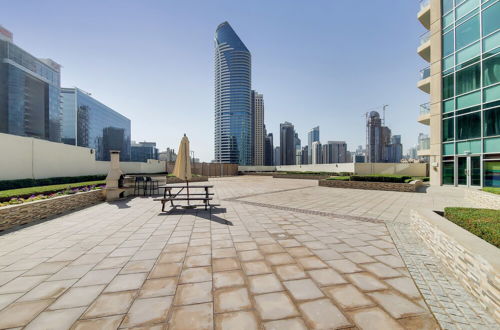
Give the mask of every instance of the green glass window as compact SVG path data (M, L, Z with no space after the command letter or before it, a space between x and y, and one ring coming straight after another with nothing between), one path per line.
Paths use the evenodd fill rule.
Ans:
M474 90L480 88L480 77L481 79L480 70L480 63L470 66L456 73L456 94L458 95L466 93Z
M500 107L498 107L493 109L484 111L484 135L487 136L495 136L500 135Z
M456 49L459 49L463 47L472 43L480 38L480 34L479 15L477 15L467 21L456 28Z
M441 165L443 165L442 174L442 178L443 184L449 184L454 185L454 162L445 162Z
M454 96L454 74L450 74L452 75L445 76L442 80L443 84L442 89L443 87L443 99L446 99Z
M500 99L500 84L493 86L486 89L484 89L484 102L488 102L495 101L499 99Z
M454 14L455 13L451 12L450 13L444 16L443 19L443 28L444 28L450 25L454 22Z
M455 104L454 99L450 99L452 100L448 100L444 102L443 103L443 112L445 113L450 112L455 110Z
M500 2L498 2L483 11L482 16L483 22L482 20L483 28L483 36L485 36L495 31L500 28Z
M500 29L499 31L491 35L484 39L483 40L483 53L485 53L484 57L485 56L491 55L497 53L500 45Z
M464 49L457 52L456 55L456 63L458 64L462 64L463 62L463 66L465 66L479 60L480 48L480 43L478 42Z
M443 155L453 155L455 154L454 145L456 144L452 143L447 143L443 144Z
M448 57L443 59L443 71L445 71L451 68L453 68L454 64L454 56L448 56Z
M487 138L489 139L484 139L484 152L487 153L500 152L500 138Z
M443 142L453 141L454 139L454 118L451 118L443 120Z
M481 136L481 116L480 112L475 112L477 113L473 113L461 116L456 117L456 140L462 140L467 139L476 138Z
M483 178L484 186L491 187L500 187L500 162L498 161L487 161L489 162L484 162L484 174Z
M456 8L456 14L457 20L459 19L468 13L473 9L479 5L479 1L477 0L468 0L463 3L463 4Z
M454 52L454 37L453 33L454 31L453 30L443 35L443 56L446 56Z
M481 103L481 96L480 91L476 91L478 92L475 92L460 96L456 98L456 108L457 110L467 108Z
M492 57L485 60L484 59L483 66L483 86L487 86L500 82L500 55L497 55Z
M462 155L468 153L476 154L481 153L481 140L474 140L470 141L466 141L457 143L456 147L457 149L457 154L461 154Z
M443 0L442 3L442 10L443 14L445 14L453 8L453 0Z

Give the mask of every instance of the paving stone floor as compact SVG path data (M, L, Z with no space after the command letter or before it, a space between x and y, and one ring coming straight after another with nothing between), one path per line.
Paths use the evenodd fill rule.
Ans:
M277 179L258 177L237 177L214 180L217 200L224 207L210 216L206 211L160 214L160 206L150 198L137 198L110 204L104 203L0 236L0 328L53 329L115 329L119 328L176 329L324 329L348 328L371 329L435 329L439 326L453 328L495 328L495 323L439 267L407 229L408 207L422 205L438 207L463 200L460 191L452 191L444 198L439 191L426 194L375 192L318 187L316 181Z

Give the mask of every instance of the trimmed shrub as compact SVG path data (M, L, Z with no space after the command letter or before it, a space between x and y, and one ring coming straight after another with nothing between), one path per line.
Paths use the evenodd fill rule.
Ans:
M500 248L500 210L468 208L448 207L444 211L444 217L468 231L495 246Z
M88 175L90 176L67 177L59 177L40 179L26 179L10 180L6 180L0 181L0 191L5 190L24 188L30 187L43 186L64 184L73 183L78 183L83 182L104 180L106 177L106 175Z
M405 180L413 178L409 176L393 175L354 175L350 177L352 182L353 181L359 181L380 182L401 183L405 183Z

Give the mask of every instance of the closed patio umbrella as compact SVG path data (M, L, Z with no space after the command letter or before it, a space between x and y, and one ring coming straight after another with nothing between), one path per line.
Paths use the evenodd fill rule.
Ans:
M178 178L186 181L187 187L186 185L187 190L188 204L189 206L189 182L192 178L191 167L191 161L189 147L189 141L185 133L179 145L178 153L173 172L172 174Z

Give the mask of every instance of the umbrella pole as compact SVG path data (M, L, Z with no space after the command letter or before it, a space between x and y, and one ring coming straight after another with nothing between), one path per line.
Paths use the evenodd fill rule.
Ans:
M189 191L189 182L190 181L186 180L187 188L187 198L188 206L190 206Z

